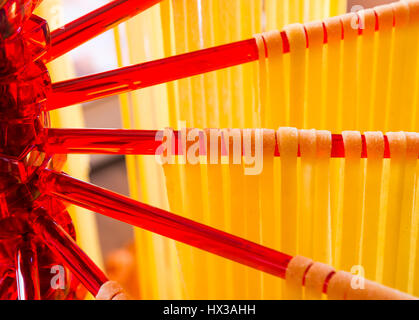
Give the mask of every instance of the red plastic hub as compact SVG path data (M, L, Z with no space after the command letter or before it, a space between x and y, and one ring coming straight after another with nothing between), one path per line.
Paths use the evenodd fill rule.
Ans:
M48 215L75 239L75 231L70 217L63 203L57 200L41 195L35 184L38 171L48 166L52 167L51 156L36 148L41 143L44 132L43 128L48 126L48 114L44 111L47 96L51 86L48 71L41 59L49 49L49 29L46 21L32 14L33 10L41 1L10 0L0 2L0 177L0 299L75 299L79 284L57 256L49 249L35 227L34 222L40 215ZM54 276L54 267L65 269L65 287L52 285L51 281Z

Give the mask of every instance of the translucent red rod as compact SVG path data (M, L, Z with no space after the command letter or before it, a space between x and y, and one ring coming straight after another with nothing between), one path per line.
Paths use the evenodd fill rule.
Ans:
M15 258L16 280L18 300L41 300L40 291L39 272L37 258L35 249L31 245L29 241L23 240L21 244L18 246L16 256Z
M135 130L113 129L47 129L47 139L44 145L40 146L49 153L62 154L72 153L85 154L141 154L154 155L158 146L162 143L155 140L157 130Z
M41 188L46 192L68 202L161 235L218 255L279 277L284 278L288 263L293 257L235 236L154 207L147 205L110 191L76 179L64 174L45 169L43 173Z
M41 214L36 220L34 226L36 232L41 235L44 241L47 245L56 255L61 257L73 273L86 288L91 293L96 296L101 286L108 281L107 277L104 274L87 255L79 247L67 232L47 215Z
M247 40L212 48L184 54L140 64L93 75L60 82L53 84L53 90L49 97L47 109L51 110L79 103L93 100L159 84L191 76L248 62L258 59L258 50L254 39Z
M160 2L162 0L115 0L105 5L56 30L51 33L51 47L49 51L47 61L50 61L66 53L89 40L137 14Z
M155 155L158 147L161 145L161 141L156 140L158 130L135 130L113 129L48 129L47 134L47 142L41 147L50 153L65 154L69 153L88 154L127 154L150 155ZM342 134L332 134L331 158L338 158L345 157L345 150ZM178 155L182 153L183 148L178 146L181 141L178 131L174 131L174 146L173 154ZM390 149L387 136L384 136L384 158L390 158ZM368 158L366 140L364 135L362 135L362 149L361 158ZM275 151L275 156L280 156L277 140ZM301 153L298 149L298 157ZM220 144L225 144L223 140Z
M8 297L5 299L10 300L14 300L18 299L16 290L17 286L16 278L11 275L6 275L4 274L0 282L1 283L0 288L0 296L3 297Z
M48 110L51 110L126 92L192 76L242 64L259 59L258 50L258 46L254 38L250 39L170 57L110 71L60 82L53 84L53 89L49 99ZM290 49L288 39L284 30L281 34L283 42L283 53L288 53ZM323 24L325 32L324 43L328 41L326 26ZM359 34L362 34L362 29L359 29ZM377 21L376 30L379 28ZM342 28L342 40L344 35ZM309 45L307 38L307 48Z

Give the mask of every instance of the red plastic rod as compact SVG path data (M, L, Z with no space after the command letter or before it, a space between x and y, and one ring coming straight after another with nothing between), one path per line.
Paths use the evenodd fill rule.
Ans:
M113 129L47 129L47 142L41 147L49 153L62 154L74 153L79 154L137 154L154 155L161 142L155 140L157 130L135 130Z
M112 28L117 25L156 4L162 0L115 0L103 6L56 30L51 33L51 48L48 55L47 61L50 61L68 52L98 35Z
M40 188L45 192L71 203L124 222L184 243L251 267L279 277L284 278L288 263L293 257L221 231L154 207L147 205L110 191L76 179L64 174L45 169L41 178Z
M157 130L135 130L113 129L48 129L47 134L47 141L43 147L46 152L61 154L73 153L80 154L124 154L147 155L155 155L158 147L161 145L161 141L156 140ZM332 134L331 158L340 158L345 157L345 150L342 134ZM179 131L174 131L174 141L175 147L172 152L176 155L182 154L183 149L180 145L181 141ZM387 136L384 136L384 158L390 158L390 150ZM362 135L362 149L361 158L368 158L366 140L364 135ZM277 140L275 151L275 156L280 156ZM225 145L224 138L220 145ZM301 153L298 149L298 157Z
M49 100L48 110L51 110L126 92L192 76L238 65L257 60L259 58L257 44L254 38L250 39L170 57L93 75L60 82L53 84L53 90ZM288 53L290 49L286 32L282 30L281 35L283 42L283 53ZM326 27L324 23L324 43L326 44L328 40ZM359 35L363 34L363 30L359 28ZM379 27L377 18L376 31L378 31ZM305 45L309 47L308 38ZM342 28L342 40L344 37L344 33Z
M15 277L10 274L3 274L0 278L0 284L1 282L0 289L0 296L1 300L14 300L18 299L17 292L16 293L17 283Z
M87 289L91 293L96 296L101 286L108 281L107 277L104 274L86 254L80 248L67 232L59 225L48 216L45 214L40 214L35 221L34 226L35 231L42 236L46 244L54 253L62 258L72 272Z
M36 252L29 241L23 240L17 249L15 264L16 272L16 280L17 286L18 300L40 300L40 289L39 274L37 257Z
M144 63L97 74L60 82L53 84L53 89L49 99L47 109L51 110L126 92L159 84L187 77L253 61L258 59L258 50L254 38L217 47L202 50Z

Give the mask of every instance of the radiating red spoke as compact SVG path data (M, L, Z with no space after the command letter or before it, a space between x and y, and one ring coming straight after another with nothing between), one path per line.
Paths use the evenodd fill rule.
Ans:
M53 89L48 102L48 110L51 110L83 102L89 101L167 82L244 63L258 59L258 50L254 38L230 44L175 56L93 75L60 82L53 84Z
M17 298L17 292L16 287L17 289L17 283L15 277L10 274L8 275L3 275L3 277L0 277L0 298L3 300L16 300Z
M38 264L37 257L35 249L28 240L24 240L18 247L17 249L15 265L16 271L16 278L18 298L20 300L40 300L40 286Z
M171 57L161 59L132 66L93 75L60 82L53 84L53 91L50 97L49 102L48 109L51 110L75 104L89 101L134 90L213 71L254 61L259 58L257 44L254 38L250 39L214 47ZM281 35L283 42L283 53L288 53L290 49L288 39L285 31L281 31ZM327 33L325 31L324 40L324 44L328 42ZM379 30L378 19L375 30ZM359 29L359 34L362 35L362 29ZM342 30L342 40L344 37L343 28ZM307 48L309 45L307 38ZM323 30L327 30L325 26Z
M48 153L63 154L71 153L86 154L139 154L154 155L161 142L155 140L157 130L135 130L113 129L48 129L47 139L45 144L42 146Z
M56 255L61 257L73 273L86 288L95 296L96 296L101 286L108 281L107 277L103 273L88 256L87 254L83 252L67 232L59 225L48 216L45 214L40 214L35 221L34 226L37 233L41 235L47 245Z
M56 30L51 33L51 48L49 52L47 60L50 61L68 52L98 35L106 31L139 13L160 2L162 0L115 0L107 4Z
M158 130L135 130L113 129L48 129L47 139L43 148L50 153L64 154L68 153L89 154L114 154L155 155L162 142L156 139ZM342 134L332 134L331 158L340 158L345 156L345 150ZM183 149L180 145L182 142L178 131L174 131L174 150L172 151L174 155L179 155ZM390 150L387 136L384 136L384 158L390 158ZM367 158L367 148L365 136L362 134L362 149L361 158ZM277 142L275 150L275 156L280 156ZM225 145L223 137L219 145ZM299 150L297 155L300 156Z
M139 202L113 192L76 179L64 174L45 169L41 177L40 189L47 193L74 204L144 229L207 251L232 260L251 267L283 278L289 262L292 257L271 249L204 225L168 212Z

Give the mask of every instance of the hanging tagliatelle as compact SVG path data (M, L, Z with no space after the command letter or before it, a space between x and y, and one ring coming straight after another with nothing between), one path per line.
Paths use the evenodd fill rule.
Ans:
M256 176L244 175L245 158L234 164L232 155L219 157L219 164L208 164L208 154L202 154L197 163L180 163L182 156L174 156L175 164L163 165L169 206L176 213L293 255L300 254L347 271L360 264L368 278L414 294L412 285L417 277L414 271L414 251L416 247L414 222L417 177L412 160L409 164L386 159L381 148L385 137L377 131L418 130L417 118L410 116L416 112L418 98L405 98L404 103L408 111L394 115L395 96L406 95L402 83L417 84L417 47L407 40L417 33L417 5L413 2L401 2L339 17L327 18L331 13L343 12L345 1L265 1L265 7L261 1L202 1L199 7L195 1L163 1L160 5L163 41L160 54L177 54L243 39L264 30L281 29L287 24L325 18L323 22L288 25L283 32L271 31L255 36L259 51L259 63L250 63L166 84L169 120L162 125L180 129L188 127L247 128L263 127L273 129L291 126L299 129L282 128L275 135L278 150L263 152L263 170ZM181 280L179 289L169 297L200 298L287 298L288 287L273 277L177 244L164 251L172 260L171 274ZM309 288L295 297L319 298L317 281L326 281L320 267L319 276L313 268L309 276ZM345 156L342 160L331 157L331 133L338 133L344 130L358 130L343 132ZM410 232L393 234L398 245L382 244L390 222ZM391 203L397 203L400 191L411 205L403 205L403 219L389 221L397 208ZM406 278L385 281L392 269L408 270ZM401 260L391 267L382 255L400 255ZM417 97L417 88L410 86L411 97ZM367 160L362 152L365 144L369 151ZM406 73L406 60L414 72ZM267 13L266 20L261 19L261 12ZM228 21L228 27L222 28L222 21ZM403 169L403 179L396 173ZM154 242L149 250L157 250ZM274 157L276 151L282 156ZM145 246L144 241L137 248Z
M201 1L199 6L196 0L172 1L165 0L160 3L161 31L163 38L162 48L166 56L182 53L247 38L264 30L281 28L287 23L311 19L319 19L346 11L346 1L299 1L287 1L286 7L282 5L282 1L263 1L258 0L244 1ZM269 225L270 221L259 215L251 216L254 222L243 218L258 210L258 193L264 199L264 191L257 178L243 176L242 164L218 165L186 165L164 165L169 204L172 211L227 231L262 242L265 236L263 231L255 238L250 235L259 227L251 225L262 219L258 224ZM257 127L263 125L259 118L260 104L259 105L258 71L257 62L166 84L169 122L162 125L181 129L178 121L185 121L184 127ZM244 298L248 297L259 298L266 296L266 291L260 287L262 275L238 264L205 254L200 257L196 250L177 244L177 249L166 254L176 257L174 264L181 262L181 271L174 270L177 278L181 279L181 289L171 298L203 298L207 297ZM160 37L152 35L148 29L144 27L143 32L150 43L155 43ZM129 167L131 185L135 185L134 168L130 164ZM271 286L269 296L278 297L278 290ZM197 270L205 271L206 277L194 278ZM272 159L272 170L279 165L277 159ZM268 15L265 22L262 14L275 12L275 16ZM283 89L278 85L270 92L278 92ZM140 105L134 105L134 112L138 115ZM271 282L280 283L277 279L267 275ZM142 239L141 248L151 240ZM133 21L144 21L145 17L139 16ZM159 33L159 27L154 25L153 32ZM134 35L129 33L128 40L130 44ZM282 110L272 109L275 115ZM266 217L274 215L266 210ZM262 281L267 286L271 285L267 281ZM275 18L279 12L282 18ZM250 287L249 281L256 284ZM266 119L270 119L270 115L266 114ZM149 291L143 291L146 297ZM141 47L134 48L141 52ZM153 117L160 117L156 112ZM144 168L137 173L148 170ZM147 267L151 274L155 273ZM143 281L145 287L148 280ZM282 41L276 45L282 45Z

